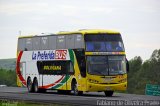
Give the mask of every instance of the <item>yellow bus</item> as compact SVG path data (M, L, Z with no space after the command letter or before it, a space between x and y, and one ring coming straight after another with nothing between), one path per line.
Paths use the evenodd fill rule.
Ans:
M127 73L128 67L126 59L125 51L121 35L119 32L106 30L78 30L80 31L68 32L60 32L57 34L29 36L18 37L17 61L17 65L16 70L18 79L17 80L18 87L22 85L27 87L29 92L39 92L44 91L48 89L58 90L58 92L68 93L72 92L75 95L81 95L85 92L104 92L106 96L112 96L114 91L119 90L126 90L127 86Z

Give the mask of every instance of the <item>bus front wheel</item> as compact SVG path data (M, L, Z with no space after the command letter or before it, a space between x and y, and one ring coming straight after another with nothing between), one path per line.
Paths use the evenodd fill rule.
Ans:
M114 91L104 91L104 92L107 97L111 97L113 95Z
M73 94L77 96L78 95L82 95L83 93L83 91L78 91L78 86L76 81L73 81L72 84L72 88Z

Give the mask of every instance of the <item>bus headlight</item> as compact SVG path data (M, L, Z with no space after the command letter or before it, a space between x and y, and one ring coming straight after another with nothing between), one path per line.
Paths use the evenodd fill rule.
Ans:
M122 83L127 81L127 78L125 78L121 80L118 82Z

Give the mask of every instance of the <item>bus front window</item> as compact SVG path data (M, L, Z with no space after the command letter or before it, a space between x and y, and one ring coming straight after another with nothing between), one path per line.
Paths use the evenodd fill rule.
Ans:
M87 56L87 61L88 73L94 75L121 75L126 73L126 63L125 56Z
M115 34L117 35L111 34L87 34L86 36L85 34L86 49L86 51L97 52L111 52L124 51L124 48L121 36L120 34Z
M107 42L105 43L106 51L124 51L124 48L122 42L118 41L114 41L110 42Z
M126 72L126 63L125 56L108 56L109 70L109 75L116 75L125 74Z
M108 69L107 60L106 56L87 56L88 71L89 74L98 75L108 75Z
M86 42L86 51L106 51L105 44L104 42Z

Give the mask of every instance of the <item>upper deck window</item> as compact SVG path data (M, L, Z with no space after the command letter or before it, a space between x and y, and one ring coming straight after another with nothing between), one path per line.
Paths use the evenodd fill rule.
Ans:
M120 51L124 51L124 48L121 36L120 34L87 34L86 36L85 34L86 49L86 51L92 51L103 52L107 51L109 52Z

